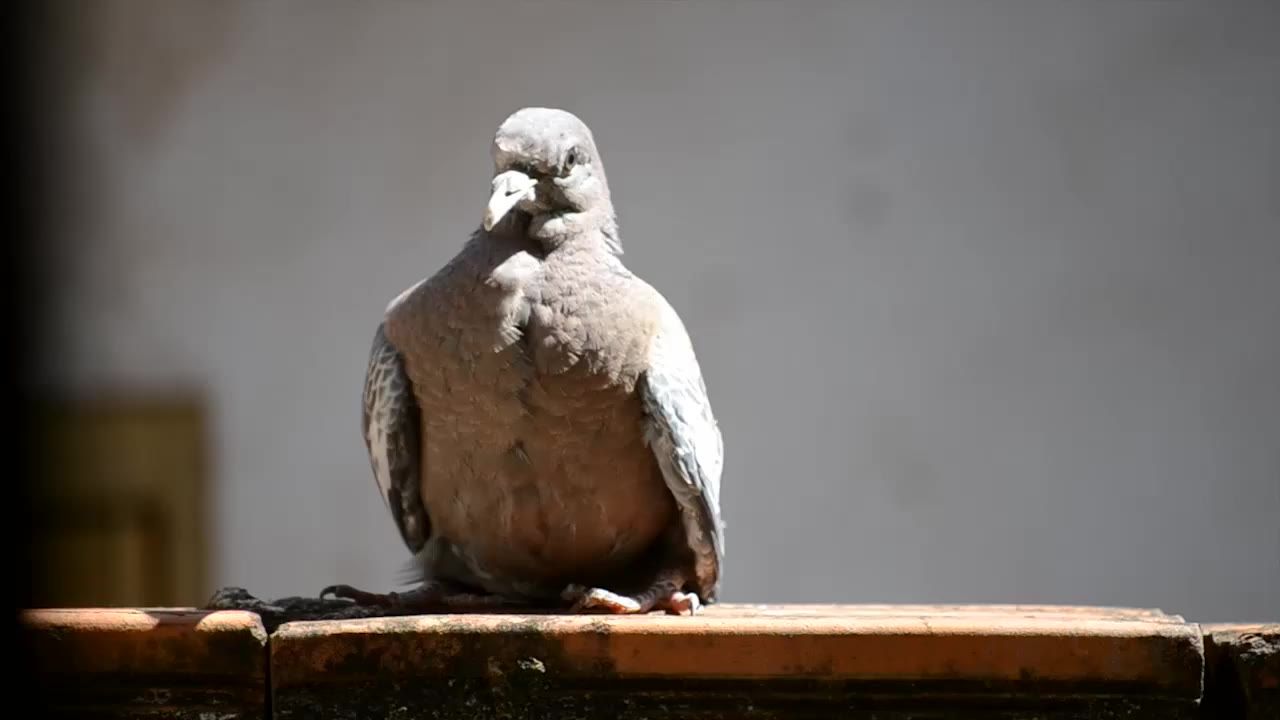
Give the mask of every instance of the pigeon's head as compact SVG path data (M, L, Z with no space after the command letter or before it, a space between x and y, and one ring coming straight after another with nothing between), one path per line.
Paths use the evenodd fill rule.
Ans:
M498 129L492 145L494 172L491 195L485 212L483 225L486 231L491 230L505 217L518 214L528 216L530 236L551 240L577 232L608 228L613 221L613 210L605 174L591 131L578 117L564 110L531 107L519 110L507 118Z

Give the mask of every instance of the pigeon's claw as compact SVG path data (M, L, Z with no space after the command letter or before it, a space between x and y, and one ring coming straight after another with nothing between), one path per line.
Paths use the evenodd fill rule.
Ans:
M697 594L684 592L680 589L684 582L684 573L670 572L662 575L643 591L632 595L621 594L607 589L574 584L565 588L561 598L570 604L570 611L576 613L643 614L657 610L676 615L694 615L701 611L702 603Z

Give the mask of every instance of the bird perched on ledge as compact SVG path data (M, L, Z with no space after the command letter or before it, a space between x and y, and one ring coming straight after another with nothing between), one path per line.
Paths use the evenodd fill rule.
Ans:
M341 584L323 592L361 604L443 610L549 603L579 612L692 614L718 596L724 547L719 493L724 446L693 347L680 317L660 293L625 267L608 182L592 133L579 118L563 110L533 107L519 110L502 122L491 145L495 171L481 226L445 267L391 301L375 331L363 392L362 429L376 482L422 582L406 593L372 593Z

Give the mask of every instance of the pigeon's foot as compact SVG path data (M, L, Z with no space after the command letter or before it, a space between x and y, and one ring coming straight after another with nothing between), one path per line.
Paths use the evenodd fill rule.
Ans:
M686 593L680 590L683 583L683 574L669 573L661 576L645 590L634 595L624 595L606 589L576 585L567 586L561 597L571 604L571 611L577 613L643 614L658 610L675 615L694 615L700 611L702 605L697 593Z
M617 593L601 588L590 588L580 585L569 585L564 591L562 596L565 601L571 603L571 611L576 613L595 612L602 612L614 614L635 614L643 612L641 604L638 599Z
M441 583L427 582L407 592L373 593L342 584L327 587L319 593L322 599L328 596L350 600L359 606L377 607L414 612L483 612L515 605L514 601L501 596L478 594L457 590Z

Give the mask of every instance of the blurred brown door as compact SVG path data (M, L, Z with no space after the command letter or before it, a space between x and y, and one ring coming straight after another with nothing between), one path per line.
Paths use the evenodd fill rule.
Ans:
M46 607L87 606L185 606L202 604L207 598L207 480L206 415L204 403L196 397L132 397L63 401L50 405L41 418L38 474L32 511L36 605Z

